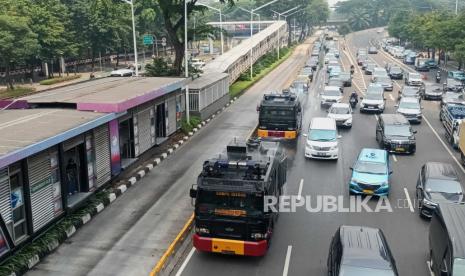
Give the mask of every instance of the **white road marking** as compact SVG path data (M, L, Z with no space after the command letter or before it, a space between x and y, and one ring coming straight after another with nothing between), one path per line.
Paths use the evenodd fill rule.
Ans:
M394 161L397 162L398 161L395 154L392 155Z
M395 101L395 100L392 94L389 94L390 99L393 101ZM397 83L396 82L396 84L397 84Z
M300 201L301 200L302 190L303 188L304 180L303 177L300 181L298 193L297 199Z
M374 115L374 116L377 121L379 120L379 118L377 114Z
M287 251L285 261L283 272L282 276L287 276L288 274L290 259L291 254L292 250L292 246L290 244L287 249Z
M424 120L428 125L438 139L444 147L464 174L465 174L465 169L453 154L449 148L436 131L432 126L429 121L426 117L423 117Z
M179 270L177 271L176 276L180 276L186 267L189 261L195 252L195 248L192 248L185 260L182 264Z
M431 270L431 266L430 261L427 261L426 263L428 268L428 272L429 271L431 276L435 276L434 272Z
M409 208L412 213L414 212L414 208L410 197L408 192L407 188L404 188L404 190L406 197L409 207Z

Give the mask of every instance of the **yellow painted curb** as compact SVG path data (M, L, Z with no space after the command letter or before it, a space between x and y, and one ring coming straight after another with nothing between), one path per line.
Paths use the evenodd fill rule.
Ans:
M194 214L192 214L182 229L167 249L150 273L150 276L155 276L159 274L165 266L169 258L174 252L177 245L185 239L187 233L191 230L194 219Z

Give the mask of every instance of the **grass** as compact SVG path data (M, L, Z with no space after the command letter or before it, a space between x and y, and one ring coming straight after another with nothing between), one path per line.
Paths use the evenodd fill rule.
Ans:
M291 48L285 55L281 56L279 60L276 61L268 67L260 71L260 73L253 77L252 80L237 81L231 85L229 89L230 97L233 98L239 95L254 84L261 79L287 59L293 52L293 48Z
M4 99L20 97L24 95L28 94L35 91L35 88L29 87L24 87L18 86L14 88L16 89L0 89L0 99Z
M59 77L56 78L46 79L39 82L42 85L50 85L63 82L72 80L77 79L81 77L81 75L71 75L67 76Z

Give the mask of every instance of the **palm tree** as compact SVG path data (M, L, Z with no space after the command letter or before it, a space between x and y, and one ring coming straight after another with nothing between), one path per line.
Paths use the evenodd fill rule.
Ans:
M371 26L371 17L367 10L366 10L362 8L355 8L351 13L348 20L351 27L353 31L365 29Z

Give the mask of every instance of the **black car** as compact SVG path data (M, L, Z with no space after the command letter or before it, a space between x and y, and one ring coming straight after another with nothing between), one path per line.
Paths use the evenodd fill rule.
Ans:
M452 165L447 163L433 162L428 162L421 167L416 187L416 196L420 216L425 217L431 217L433 212L440 202L458 202L462 201L463 195L463 191L456 171Z
M341 225L338 229L333 237L330 245L328 258L327 260L328 276L337 276L341 275L348 276L370 276L374 275L381 276L398 276L395 260L393 256L383 233L380 229L368 227L356 226L349 226Z
M389 75L391 79L395 79L402 80L403 78L403 74L404 72L400 67L396 66L392 66L388 68L388 75Z
M460 275L464 275L465 267L465 235L464 231L465 219L465 205L452 203L441 203L438 208L433 214L429 229L429 261L427 262L431 270L431 275L445 276Z
M419 62L414 66L416 71L428 72L430 69L430 67L424 62Z
M443 87L438 85L429 85L431 86L426 86L424 91L422 93L422 98L428 100L441 100L443 95L444 91Z
M416 142L415 135L416 131L412 130L411 126L409 122L403 115L399 114L380 114L378 122L376 128L376 141L379 143L380 147L390 152L401 153L407 153L414 154L416 150Z

